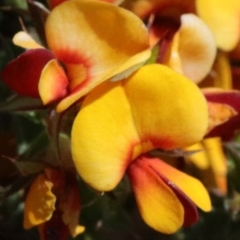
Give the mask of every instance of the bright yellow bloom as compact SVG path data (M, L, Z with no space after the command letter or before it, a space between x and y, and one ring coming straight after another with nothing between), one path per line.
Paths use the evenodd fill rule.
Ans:
M206 132L208 121L208 116L206 100L196 85L182 75L175 72L163 65L146 65L126 79L115 83L104 83L93 90L85 99L81 109L74 122L72 133L72 149L73 157L77 170L84 180L93 187L100 191L109 191L116 187L126 171L131 181L142 216L148 225L159 231L167 233L175 232L182 224L189 225L197 220L197 215L193 202L205 211L210 211L210 201L206 191L199 181L172 168L160 160L152 159L145 153L156 148L171 149L188 146L201 140ZM199 191L192 191L195 187Z

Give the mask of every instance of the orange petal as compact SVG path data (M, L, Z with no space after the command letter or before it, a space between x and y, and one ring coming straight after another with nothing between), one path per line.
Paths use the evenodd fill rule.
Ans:
M56 196L52 193L52 189L53 185L50 181L49 182L44 174L40 174L34 181L28 193L25 201L24 218L24 228L27 229L48 221L51 217L55 208Z
M122 81L119 82L109 83L105 83L97 87L88 95L83 103L81 110L75 119L72 130L72 151L73 157L77 170L86 182L95 188L101 191L105 191L112 190L118 183L121 179L124 173L128 163L131 160L133 144L140 142L135 129L131 113L131 109L123 89L121 85Z
M182 205L174 193L164 182L146 163L146 161L136 160L129 166L128 171L128 175L131 181L134 192L140 213L144 220L149 226L158 231L165 233L170 234L175 232L182 226L184 217L184 210Z
M201 140L206 131L208 122L207 109L207 105L205 99L198 88L194 83L167 67L156 64L152 64L143 67L128 78L119 82L111 83L105 83L94 89L86 98L83 103L82 108L75 119L72 130L72 151L75 164L78 171L85 181L95 188L101 191L107 191L113 189L118 183L122 177L129 162L143 153L156 148L172 149L189 145Z
M70 84L72 94L61 102L57 109L61 111L65 109L100 83L134 66L146 61L150 56L147 31L142 21L132 13L122 8L106 3L98 1L74 0L76 1L67 1L55 8L49 16L46 25L46 33L48 44L58 59L65 64ZM116 32L116 25L118 27Z
M197 0L196 2L197 10L199 15L207 24L213 33L217 44L220 49L227 51L229 51L236 47L238 42L240 38L240 0L220 0L222 1L214 0Z
M209 113L209 121L208 132L210 131L217 126L226 122L231 118L237 115L238 114L236 110L230 106L226 104L216 103L208 101Z
M45 48L39 44L27 33L23 31L19 31L21 32L16 33L13 38L13 42L14 44L23 48L33 49L40 48Z
M200 208L205 211L210 211L211 209L211 204L209 196L206 190L200 181L182 172L181 172L167 164L162 161L159 161L159 159L144 159L144 161L147 161L149 166L150 166L154 169L156 169L159 173L163 173L164 176L175 185L185 194Z
M212 67L216 54L216 48L214 39L212 33L205 23L199 18L193 14L185 14L181 16L181 27L175 35L173 39L172 47L170 55L167 64L169 66L175 70L183 74L197 83L199 82L208 74Z
M39 92L39 94L44 104L47 104L53 101L63 97L67 94L68 79L63 69L59 65L58 61L55 58L47 63L42 71L39 82L38 86Z

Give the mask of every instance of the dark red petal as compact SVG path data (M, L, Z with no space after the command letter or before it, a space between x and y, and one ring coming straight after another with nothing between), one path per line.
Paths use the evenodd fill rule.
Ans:
M239 105L240 99L240 91L233 91L229 90L231 91L223 91L217 92L219 91L213 92L203 92L207 100L211 102L218 103L226 104L232 107L238 112L240 112L240 103Z
M2 71L2 78L3 82L13 90L18 93L26 96L33 97L39 97L38 86L39 79L41 74L41 72L47 62L54 58L53 53L48 50L44 49L33 49L25 52L15 59L10 62Z
M189 227L198 221L199 218L197 209L193 202L172 182L168 180L165 176L158 172L151 166L150 167L155 173L168 185L175 194L181 203L184 209L184 221L183 226L188 227Z

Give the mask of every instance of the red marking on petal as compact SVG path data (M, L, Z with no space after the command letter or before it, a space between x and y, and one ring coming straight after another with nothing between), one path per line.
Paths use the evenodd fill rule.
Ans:
M41 74L42 70L47 62L54 58L53 53L45 49L33 49L25 52L15 59L10 62L2 71L2 78L3 82L13 90L18 93L26 96L38 98L39 97L38 86L39 79Z
M167 179L163 174L157 171L151 166L149 166L153 171L156 174L164 181L167 186L171 188L171 189L175 194L180 201L182 205L184 208L184 221L183 225L186 227L189 227L198 221L198 217L199 218L197 209L193 202L172 182Z
M54 52L58 60L59 60L66 64L82 64L86 66L92 66L91 59L86 57L83 53L79 53L74 52L70 49L61 49L59 50L54 50Z
M146 135L141 137L141 142L142 143L147 142L151 142L151 143L153 146L153 148L147 151L154 150L155 148L166 149L164 150L176 148L176 142L175 144L174 139L170 139L170 137L166 136L165 137L161 136L156 136L160 134L155 133L157 134L156 135L144 134ZM140 144L140 143L135 143L138 145ZM141 154L143 154L142 152Z
M89 84L89 79L91 79L90 69L92 68L93 64L92 60L84 55L84 54L78 52L78 53L74 52L69 49L61 50L63 49L55 51L55 53L59 61L60 60L65 65L66 69L66 73L68 77L70 90L73 94L74 93L85 87L85 85Z
M73 94L74 94L84 88L91 83L91 79L90 74L87 74L83 82L82 82L73 88L70 95Z

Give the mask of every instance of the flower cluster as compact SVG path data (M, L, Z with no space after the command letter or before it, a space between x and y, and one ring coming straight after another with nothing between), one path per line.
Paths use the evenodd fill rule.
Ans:
M25 31L18 32L13 39L14 44L26 49L19 56L8 63L3 69L1 74L3 82L12 90L19 95L41 100L41 108L46 112L52 112L55 117L49 114L45 124L47 130L55 137L56 143L49 146L58 155L57 159L68 161L65 165L49 161L41 167L26 193L24 217L24 227L27 229L37 225L42 239L50 239L49 231L59 239L67 239L69 233L74 237L83 232L85 228L78 223L81 210L77 179L79 177L89 186L100 192L114 191L126 174L128 178L141 216L147 225L157 231L171 235L183 226L190 226L198 221L197 207L206 212L211 211L211 202L207 189L216 191L221 194L226 194L226 159L221 146L221 139L230 140L239 128L240 92L232 89L232 74L227 53L232 51L232 56L239 56L236 49L240 39L240 2L236 0L209 1L205 0L188 1L140 0L133 2L107 2L95 0L79 0L57 1L49 0L49 8L44 28L46 43L36 41ZM182 153L186 164L193 164L200 169L211 169L214 184L199 180L178 169L177 164L169 160L172 153ZM58 125L62 118L68 116L72 120L70 142L65 142L70 149L71 157L61 148L62 136Z

